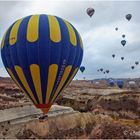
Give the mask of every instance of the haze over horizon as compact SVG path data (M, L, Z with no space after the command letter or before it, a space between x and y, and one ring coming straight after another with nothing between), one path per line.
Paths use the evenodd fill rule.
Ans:
M84 76L87 79L92 79L109 77L118 78L136 78L140 77L140 65L136 66L134 70L131 70L131 66L135 65L135 61L140 61L140 55L139 57L140 49L140 38L139 40L140 32L140 1L134 1L136 2L128 1L108 1L110 2L104 1L105 2L97 1L58 1L53 0L45 1L41 1L41 2L37 0L33 1L0 1L0 19L1 23L0 34L0 41L4 33L7 28L14 22L20 18L30 15L35 14L46 14L55 15L59 17L63 18L69 21L80 33L82 37L84 46L84 55L82 65L87 68L83 74L79 71L74 79L83 79ZM9 76L4 67L0 58L0 76L6 77ZM87 14L86 10L89 6L95 9L95 12L91 19ZM124 48L120 43L122 39L122 34L124 34L127 36L125 38L127 42ZM101 69L99 68L104 68L105 70L109 69L110 73L105 75L101 72L97 72L97 69ZM124 16L127 14L132 14L132 18L131 21L127 21ZM124 61L120 60L123 55L125 57ZM113 60L112 55L113 54L117 55ZM115 30L116 27L118 27L118 31Z

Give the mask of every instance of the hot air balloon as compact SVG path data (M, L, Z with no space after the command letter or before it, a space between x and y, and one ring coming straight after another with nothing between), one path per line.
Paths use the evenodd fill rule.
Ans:
M115 56L115 54L112 54L113 59Z
M124 60L124 57L121 57L121 60Z
M109 70L106 70L106 73L109 73Z
M126 17L127 20L130 21L132 17L132 15L131 14L127 14Z
M88 8L86 11L89 16L92 17L95 11L93 8Z
M135 67L133 66L131 66L132 71Z
M118 28L116 26L115 30L118 31Z
M97 71L99 72L101 70L98 69Z
M123 33L122 37L125 38L125 35Z
M109 84L112 88L115 84L115 81L113 79L109 79Z
M101 82L97 81L96 80L95 85L99 85L100 83Z
M121 90L124 86L124 80L117 80L117 85Z
M135 61L135 64L138 65L140 63L137 61Z
M82 59L83 55L83 51L82 40L77 30L67 21L58 17L49 15L42 14L40 15L32 15L18 20L10 26L4 35L2 41L1 46L1 50L2 60L7 71L12 78L22 91L26 93L34 103L36 107L41 109L45 113L47 113L54 102L63 89L69 84L74 77L78 70L80 66Z
M122 40L121 43L124 47L126 43L126 40Z
M80 70L82 73L85 71L85 67L83 66L82 67L81 65Z
M138 87L137 83L134 81L130 81L129 80L128 85L129 88L134 90L135 89Z
M103 68L100 68L101 73L103 70Z
M105 74L107 72L102 72Z

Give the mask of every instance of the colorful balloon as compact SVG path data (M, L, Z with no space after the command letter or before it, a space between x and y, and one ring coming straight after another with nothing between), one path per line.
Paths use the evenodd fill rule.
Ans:
M96 11L92 8L88 8L86 11L89 16L92 17L95 12Z
M113 79L109 79L109 84L112 88L115 84L115 81Z
M121 90L124 86L124 80L118 80L117 83L117 85Z
M103 68L100 68L101 73L103 70Z
M115 56L115 54L112 54L113 59Z
M121 43L124 47L126 43L126 40L122 40Z
M122 37L125 38L125 35L123 33Z
M132 71L135 67L133 66L131 66Z
M135 61L135 64L138 65L140 63L137 61Z
M80 70L82 73L85 71L85 67L83 66L82 67L81 65Z
M109 73L109 70L106 70L106 73Z
M58 17L49 15L42 14L40 15L36 15L28 16L24 18L18 20L10 26L4 35L2 41L1 46L1 50L2 60L7 71L12 78L20 88L24 92L28 95L35 105L36 107L41 109L45 113L47 113L54 102L63 89L69 84L74 77L78 70L80 66L82 60L83 54L83 49L82 40L79 34L75 28L71 24L65 20Z
M127 20L130 21L132 17L132 15L131 14L127 14L126 17Z
M121 57L121 60L124 60L124 57Z

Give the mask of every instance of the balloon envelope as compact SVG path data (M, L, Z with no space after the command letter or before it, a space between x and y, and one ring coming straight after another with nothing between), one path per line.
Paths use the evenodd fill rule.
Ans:
M125 35L123 33L122 37L125 38Z
M118 80L117 83L118 87L122 89L124 86L124 80Z
M124 47L126 43L126 40L122 40L121 43Z
M61 92L70 82L73 78L77 72L80 66L82 59L83 55L83 51L82 40L79 34L75 28L71 24L65 20L58 17L43 14L41 15L36 15L28 16L17 21L8 28L3 37L1 45L1 53L3 62L5 67L7 71L14 81L15 81L22 91L26 93L34 103L36 107L41 109L45 113L47 113L57 97Z
M89 16L92 17L95 11L93 8L88 8L86 11Z
M140 63L137 61L134 63L137 65Z
M101 73L103 70L103 68L100 68Z
M132 66L131 65L131 69L134 69L136 67Z
M82 67L81 65L80 70L82 73L85 71L85 67L83 66Z
M124 60L124 57L121 57L121 60Z
M126 17L126 18L129 22L132 17L132 15L131 14L127 14Z
M106 73L109 73L109 70L106 70Z
M112 54L113 59L115 56L115 54Z
M113 79L109 79L109 84L112 88L115 84L115 81Z
M129 81L128 84L131 85L135 85L137 83L134 81Z

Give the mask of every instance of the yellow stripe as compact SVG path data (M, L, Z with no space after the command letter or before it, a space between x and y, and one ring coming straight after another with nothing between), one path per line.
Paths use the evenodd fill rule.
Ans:
M27 82L22 69L20 66L15 66L15 69L17 74L23 85L27 91L34 102L36 105L37 103L31 90Z
M83 48L83 44L82 39L79 33L77 34L79 34L80 42L80 47Z
M56 17L52 16L48 16L50 31L50 39L54 42L60 42L61 40L61 33L59 24Z
M53 89L57 74L58 69L58 65L57 64L53 64L49 66L49 70L48 79L47 89L46 98L46 104L50 103L49 102L49 100L52 90Z
M77 67L72 74L69 80L65 86L64 88L66 88L72 80L76 74L78 70L78 67Z
M10 32L9 43L10 45L14 45L15 44L17 40L18 31L21 21L22 23L23 18L19 20L18 20L13 26Z
M31 65L30 66L30 70L33 81L37 95L40 103L41 105L43 102L42 96L41 83L40 72L40 68L37 64L33 64Z
M76 46L77 44L76 36L73 28L68 22L64 20L65 23L68 29L69 34L70 38L70 43L71 41L72 45Z
M32 15L28 23L27 32L27 39L29 42L33 42L37 41L38 37L38 33L39 21L39 15L34 15L33 17Z
M65 82L67 78L68 77L71 70L72 66L70 66L70 65L66 67L63 75L58 87L57 88L53 97L51 101L52 104L53 102L53 101L58 94Z
M8 29L4 34L3 39L2 37L1 48L5 47L4 46L5 39Z
M9 68L6 68L8 72L11 77L16 83L22 91L24 93L26 93L20 85L16 79L12 72Z

